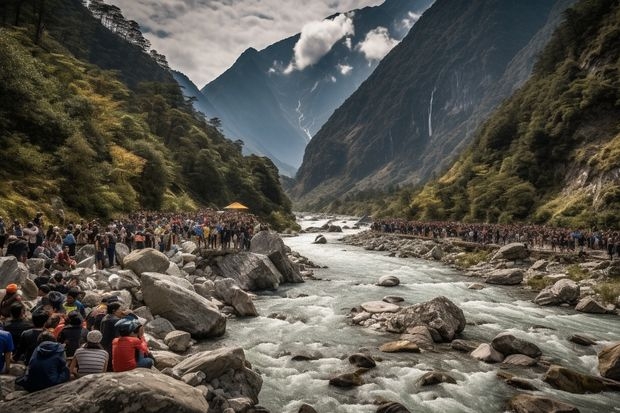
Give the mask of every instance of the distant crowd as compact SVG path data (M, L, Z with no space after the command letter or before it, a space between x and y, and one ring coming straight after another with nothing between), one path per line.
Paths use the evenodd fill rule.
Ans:
M435 238L457 238L474 243L503 245L513 242L522 242L532 248L549 249L553 251L577 251L582 252L586 249L607 251L611 260L616 253L620 258L620 235L617 231L592 229L588 230L559 228L537 225L526 225L512 224L508 225L496 224L471 224L445 221L435 222L429 222L409 221L401 219L386 219L373 222L371 229L379 232L409 234L422 237Z
M0 302L0 374L9 372L12 363L24 363L27 367L24 374L15 383L30 391L37 391L84 375L109 371L121 372L140 367L152 368L154 361L144 336L144 329L139 320L117 296L104 296L100 304L89 312L80 301L84 294L80 287L80 279L71 275L70 270L76 267L76 253L85 244L93 244L96 252L96 264L99 269L115 265L116 242L122 242L132 249L154 248L166 253L185 240L193 240L200 248L223 249L249 249L252 235L261 228L256 216L243 211L217 211L208 209L184 214L142 211L103 223L99 220L71 222L61 225L45 225L43 213L39 213L24 226L16 219L7 224L0 217L0 252L14 256L23 263L29 258L43 258L46 267L34 279L38 296L33 306L25 304L18 284L3 285L5 293Z

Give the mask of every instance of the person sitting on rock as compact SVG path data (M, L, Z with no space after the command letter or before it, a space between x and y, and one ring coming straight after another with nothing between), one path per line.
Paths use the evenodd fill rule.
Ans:
M27 365L32 355L38 344L38 338L40 334L46 331L45 325L49 318L49 314L42 310L44 309L40 309L32 312L32 317L33 328L26 330L21 334L19 343L17 343L14 358L15 361L24 361Z
M82 319L78 311L72 311L67 314L65 325L60 332L58 336L58 342L59 342L65 345L66 355L68 357L72 357L81 344L85 343L88 330L82 326Z
M69 253L69 246L65 245L60 253L56 256L55 263L57 269L66 270L75 269L77 265L76 261L72 259Z
M123 315L123 310L120 302L116 301L107 305L107 313L101 321L100 330L102 333L102 338L101 345L109 353L109 359L112 359L112 343L115 338L118 337L119 333L115 325L120 320ZM111 362L108 367L108 370L111 366Z
M58 291L51 291L47 294L47 298L53 314L65 314L64 304L65 298L63 294Z
M101 345L102 335L100 331L96 330L93 330L88 332L86 339L86 343L75 351L74 356L69 367L72 379L78 378L88 374L106 373L109 360L109 358L107 351L105 351Z
M114 302L118 302L118 296L103 296L99 305L92 310L88 315L86 319L87 325L88 330L101 330L101 322L107 313L107 305Z
M114 339L112 346L112 362L114 372L120 372L132 370L136 368L153 368L154 360L147 356L149 352L147 344L144 338L144 329L140 322L136 319L123 318L116 323L116 327L119 331L120 337Z
M24 305L20 302L16 302L11 306L10 311L11 318L6 323L5 321L4 330L12 334L13 344L19 343L22 333L27 330L33 327L32 323L25 317L26 313L26 309Z
M68 291L67 285L66 287L65 282L64 276L62 272L58 271L54 275L50 280L50 285L53 290L58 292L62 294L66 294Z
M0 302L0 319L7 318L11 316L10 308L14 303L18 303L22 301L22 297L19 293L17 284L12 283L7 285L5 291L5 295Z
M38 339L39 344L36 348L29 362L25 375L17 379L15 383L30 392L42 390L65 382L69 380L69 371L65 356L65 346L55 341L53 335L46 333L42 333Z
M75 311L79 312L79 313L82 318L86 318L86 314L84 305L78 300L80 293L79 289L71 288L67 293L64 305L63 305L65 313L69 314L71 311Z
M14 345L13 341L12 336L9 332L3 331L0 325L0 374L3 374L9 371L11 364L12 354L14 350Z

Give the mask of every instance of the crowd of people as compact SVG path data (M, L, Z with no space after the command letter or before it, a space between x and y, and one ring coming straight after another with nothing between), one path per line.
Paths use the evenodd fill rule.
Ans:
M249 249L250 240L260 224L256 217L243 211L217 211L208 209L189 214L179 214L142 211L103 223L97 220L73 222L60 226L51 225L45 226L43 214L39 213L23 227L17 219L7 226L0 217L0 252L17 257L23 263L29 258L44 258L46 268L33 280L38 289L38 297L31 309L25 303L16 284L5 285L5 294L0 303L0 374L9 372L12 363L26 364L25 374L16 380L16 384L29 391L36 391L89 374L111 371L120 372L140 367L149 368L155 363L144 337L144 328L139 320L117 296L105 296L97 307L88 312L80 300L84 293L80 288L80 278L70 276L70 270L76 266L76 252L85 244L94 244L96 264L99 269L115 265L116 242L122 242L131 249L154 248L166 253L184 240L193 240L200 248L223 249Z
M541 225L517 224L482 224L464 223L443 221L439 222L428 222L410 221L402 219L376 220L371 226L372 230L389 233L398 233L431 238L457 238L474 243L503 245L513 242L522 242L532 248L547 249L554 251L577 251L581 253L587 249L606 251L611 260L616 255L620 257L620 234L617 230L581 229L573 229L559 228Z

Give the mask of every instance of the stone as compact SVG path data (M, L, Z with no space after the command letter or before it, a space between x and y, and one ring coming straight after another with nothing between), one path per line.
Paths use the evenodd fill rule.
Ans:
M488 274L487 278L485 279L485 283L489 284L506 285L515 285L519 284L523 281L524 275L523 271L519 269L503 269L499 270L496 270Z
M215 272L221 277L234 279L240 288L251 291L272 290L277 288L284 280L283 276L266 255L247 252L241 252L234 254L229 254L222 257L218 257L213 267Z
M191 346L191 337L190 333L183 331L179 330L175 330L170 332L166 335L164 339L164 343L169 347L171 351L183 353Z
M112 405L115 412L124 413L143 411L154 413L176 412L181 413L203 413L209 411L209 406L201 392L186 384L153 370L136 369L128 372L96 374L90 375L33 393L28 393L11 401L3 403L1 408L3 413L17 413L41 411L43 405L46 413L109 413Z
M108 282L111 288L115 290L138 288L142 285L140 279L132 270L118 270L108 278Z
M231 303L230 303L235 310L236 314L241 317L248 316L255 317L259 315L251 296L246 292L238 288L234 288L233 293Z
M266 255L277 269L283 277L283 282L290 283L299 283L304 282L298 266L293 264L287 255L288 251L281 237L276 233L268 231L260 231L252 237L250 245L250 252L260 254Z
M214 296L226 304L230 305L232 303L233 295L233 289L239 288L235 280L231 278L222 278L211 282L214 288Z
M607 276L612 278L616 277L620 277L620 260L615 260L611 262L610 263L606 270L606 274Z
M147 248L139 250L134 250L123 259L123 268L132 270L136 274L140 276L144 273L148 272L161 273L165 273L169 266L169 259L162 253L152 248Z
M377 408L376 413L412 413L406 407L399 403L395 402L388 402L382 404Z
M579 345L586 346L591 346L596 344L596 340L591 337L585 335L579 334L574 334L568 338L568 341L572 342Z
M93 308L100 304L103 296L104 295L96 291L91 290L87 290L84 295L84 297L80 300L84 306L91 308Z
M429 254L431 258L437 261L439 261L443 258L444 254L444 252L442 248L438 245L436 246L434 246L428 254Z
M125 257L127 257L131 252L129 248L126 244L118 242L115 245L115 259L122 267L124 264Z
M520 243L511 243L503 246L495 253L491 259L493 261L500 259L511 261L519 260L524 259L529 257L529 251L524 243Z
M158 338L164 339L166 335L170 332L175 330L174 325L170 321L165 318L161 317L157 317L150 321L144 326L145 332L149 333Z
M38 275L42 273L45 268L45 266L46 260L42 258L30 258L26 260L26 265L30 273Z
M578 394L593 393L597 393L610 390L620 390L620 382L615 381L596 376L585 374L561 366L551 365L542 379L555 388L560 390Z
M206 376L202 371L198 371L198 372L189 373L185 375L181 378L182 381L189 385L193 387L200 385L202 383Z
M511 354L506 357L503 362L504 364L523 367L529 367L533 366L537 364L537 360L526 355L522 354Z
M513 354L523 354L533 358L541 356L542 352L539 347L532 343L522 339L518 338L511 334L506 332L503 332L499 334L492 340L491 345L494 349L506 356Z
M569 279L561 279L551 286L544 288L533 301L539 305L549 305L572 304L576 303L580 296L580 288L578 284Z
M379 278L379 279L377 283L378 286L389 287L391 287L396 286L400 284L400 280L396 277L391 275L384 275Z
M149 322L155 319L152 313L149 308L145 306L141 306L133 310L133 313L137 316L144 319L148 322Z
M400 340L407 340L415 343L418 347L426 349L432 349L434 346L434 341L433 336L429 328L423 325L418 325L411 327L407 328L406 332L400 336Z
M399 296L386 296L382 298L382 301L389 303L395 304L396 303L403 302L404 300L404 298Z
M298 413L317 413L317 412L313 407L305 403L301 405L298 410Z
M489 363L501 363L504 359L504 355L493 348L490 344L486 343L482 343L472 352L470 354L473 358Z
M349 388L363 385L364 381L359 373L355 372L356 373L346 373L338 375L329 379L329 385L342 388Z
M586 313L603 314L607 313L607 309L601 304L596 301L591 297L585 297L578 302L574 310Z
M435 371L431 371L424 374L417 380L418 385L423 386L435 385L437 384L444 383L457 384L456 380L451 376L446 373L442 372Z
M193 262L189 262L183 266L183 271L187 272L186 273L191 275L192 273L193 275L196 270L196 262L192 261Z
M470 353L475 350L478 346L477 344L464 340L460 339L456 339L451 342L451 347L452 349L457 351L466 353Z
M508 408L511 412L518 413L579 413L579 411L576 407L546 396L538 396L530 394L518 394L510 399L508 403Z
M512 374L502 370L497 371L497 377L504 381L508 385L520 389L524 390L537 391L537 387L535 386L527 380L522 378L516 377Z
M477 290L481 290L485 288L485 286L483 284L479 283L472 283L467 287L468 289Z
M400 340L396 341L385 343L379 347L379 350L383 352L389 353L404 352L408 352L419 353L420 349L417 344L414 343L407 340Z
M440 296L426 302L403 308L397 313L393 315L389 315L386 320L387 329L391 332L401 333L411 327L418 325L422 325L436 331L441 341L448 342L452 341L458 333L462 332L465 327L466 323L465 317L463 311L451 301L445 297Z
M397 305L380 301L372 301L370 302L366 302L361 304L361 308L365 311L372 314L377 313L385 313L387 312L392 313L396 313L402 308Z
M198 248L197 244L192 241L186 241L180 244L180 246L183 252L183 253L190 254L194 254L198 249Z
M154 315L158 315L167 319L178 329L189 332L195 338L217 337L223 335L226 327L226 318L213 303L191 290L183 288L169 280L167 275L147 272L141 275L144 302Z
M356 353L349 356L348 361L352 364L358 367L367 368L372 368L376 367L376 363L374 359L369 355L361 353Z
M151 350L153 356L155 361L155 367L160 370L167 368L172 368L183 360L184 357L169 351Z
M602 376L613 380L620 381L620 342L617 342L602 349L598 355L599 365L599 371Z
M546 271L547 267L549 264L549 262L548 261L543 259L538 259L530 268L530 270L537 271Z
M13 283L21 285L28 276L29 272L23 263L23 271L18 264L20 264L15 256L6 256L4 257L0 257L0 287L3 288L7 285Z
M77 250L76 253L75 258L76 262L80 262L88 258L93 257L94 257L96 252L95 245L93 244L86 244Z
M316 236L314 241L313 244L327 244L327 240L325 237L325 236L319 234L319 235Z

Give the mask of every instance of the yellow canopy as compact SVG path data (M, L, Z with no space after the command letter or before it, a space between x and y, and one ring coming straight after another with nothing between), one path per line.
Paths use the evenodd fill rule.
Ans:
M249 208L238 202L233 202L233 203L223 208L226 210L245 210L249 209Z

